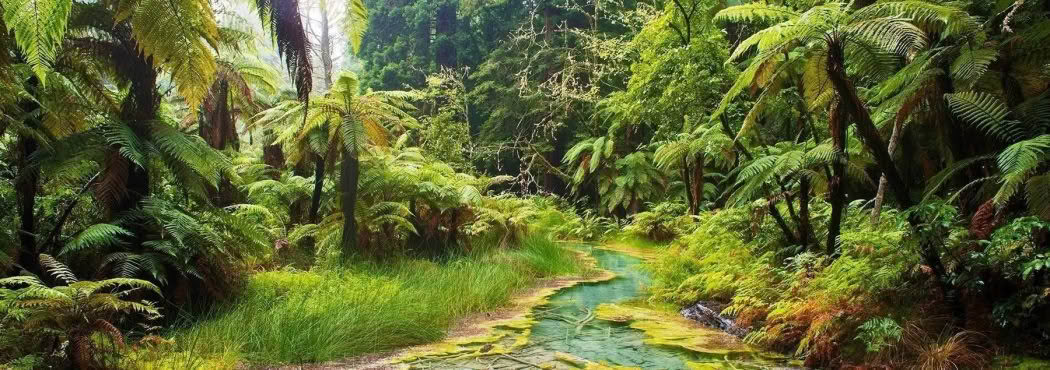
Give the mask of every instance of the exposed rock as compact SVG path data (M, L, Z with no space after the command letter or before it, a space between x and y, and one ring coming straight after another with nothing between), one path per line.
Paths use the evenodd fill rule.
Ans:
M702 301L686 307L681 310L680 314L689 319L710 327L719 329L737 337L742 337L749 333L747 329L739 327L731 320L720 315L720 313L712 308L721 308L719 304Z

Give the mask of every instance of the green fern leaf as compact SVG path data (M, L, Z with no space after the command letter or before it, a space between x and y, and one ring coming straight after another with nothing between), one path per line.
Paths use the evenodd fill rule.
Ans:
M59 48L63 40L72 7L72 0L1 0L0 5L3 9L3 19L8 31L13 31L16 43L23 54L27 63L33 70L43 85L45 83L48 70L54 62Z

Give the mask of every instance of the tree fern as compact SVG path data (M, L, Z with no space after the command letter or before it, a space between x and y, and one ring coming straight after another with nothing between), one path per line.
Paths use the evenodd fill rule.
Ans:
M348 0L344 21L345 31L348 36L354 53L359 53L364 36L369 24L368 10L363 0Z
M218 47L218 29L210 3L206 0L121 0L117 8L116 21L128 21L138 48L156 64L169 70L179 93L191 107L196 107L202 102L215 78L217 65L213 50Z
M993 199L997 205L1003 205L1016 194L1019 189L1038 167L1045 161L1047 152L1050 148L1050 135L1043 135L1034 138L1018 142L1009 146L1000 153L997 160L1001 171L1000 188Z
M1010 112L1006 105L993 95L979 92L972 91L945 95L945 97L953 111L963 119L987 134L1005 142L1012 142L1024 138L1026 133L1020 122L1008 118Z
M124 243L121 237L132 236L131 232L119 226L105 223L99 223L91 226L79 233L60 250L59 255L65 255L88 249L103 250L107 247L119 245Z
M54 63L64 37L72 7L72 0L2 0L0 6L3 10L3 19L8 31L13 32L15 40L25 59L42 83L46 82L47 71Z

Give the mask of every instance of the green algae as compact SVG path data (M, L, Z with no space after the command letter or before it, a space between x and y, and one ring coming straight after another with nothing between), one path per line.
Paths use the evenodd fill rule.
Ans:
M403 355L394 361L397 366L405 368L439 368L484 369L498 367L561 369L708 369L729 368L744 369L784 367L785 361L754 350L734 337L716 330L702 327L678 315L674 308L653 306L639 302L649 281L648 275L640 268L641 258L624 253L595 248L591 252L599 266L616 274L614 279L610 275L540 292L518 303L535 308L510 318L486 322L484 334L463 338L455 338Z

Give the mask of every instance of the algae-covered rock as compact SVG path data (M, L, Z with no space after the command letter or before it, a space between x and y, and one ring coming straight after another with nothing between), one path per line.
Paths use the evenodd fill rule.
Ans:
M620 304L604 304L599 306L596 311L597 318L604 320L626 323L631 327L645 332L648 337L644 342L648 344L681 347L691 351L715 355L721 355L733 353L752 353L756 351L740 341L738 338L721 331L704 327L680 316L676 313L644 307Z

